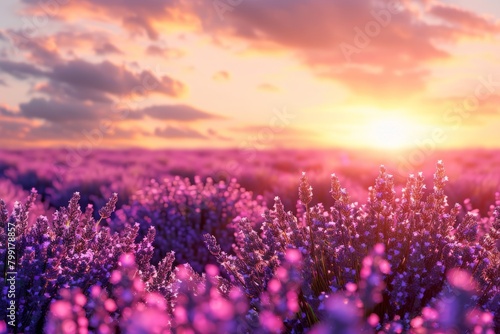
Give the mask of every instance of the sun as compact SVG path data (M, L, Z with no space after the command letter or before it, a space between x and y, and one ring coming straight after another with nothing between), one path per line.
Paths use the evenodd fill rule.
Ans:
M367 125L368 128L366 133L369 146L374 146L378 148L391 149L396 149L411 146L414 135L415 124L413 124L408 120L400 118L389 118L385 119L377 119Z

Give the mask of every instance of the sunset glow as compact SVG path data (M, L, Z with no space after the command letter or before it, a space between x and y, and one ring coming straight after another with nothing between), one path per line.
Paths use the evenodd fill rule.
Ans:
M404 119L389 118L387 119L377 120L367 125L367 139L370 144L378 148L383 148L390 149L407 147L411 145L415 135L414 124Z
M373 147L386 148L407 147L429 135L420 127L450 129L440 147L497 147L500 143L499 131L483 130L487 124L496 129L500 119L500 74L494 71L500 64L500 5L490 1L378 1L373 0L337 1L308 0L306 5L299 1L235 1L224 7L214 6L212 2L137 2L65 1L45 9L35 1L5 0L0 16L0 143L6 147L77 146L83 142L100 148L133 147L162 148L235 148L267 127L275 109L286 106L294 117L265 147ZM464 111L472 100L464 104L476 91L481 95L472 112ZM100 131L100 143L89 143L87 133ZM127 109L127 113L116 112L117 107Z

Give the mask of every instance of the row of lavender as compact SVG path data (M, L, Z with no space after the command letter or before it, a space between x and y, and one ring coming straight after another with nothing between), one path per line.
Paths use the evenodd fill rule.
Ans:
M470 199L470 205L484 215L488 212L492 197L500 188L500 175L494 167L500 165L500 150L438 151L428 155L415 156L414 152L387 153L381 152L329 150L317 151L285 150L260 151L256 150L183 150L159 151L138 150L116 151L96 150L89 152L46 150L0 150L0 198L16 200L15 193L36 188L46 209L56 209L65 205L74 192L80 191L82 205L92 204L96 207L101 207L113 192L119 193L119 206L128 203L133 193L147 185L151 179L161 180L166 177L178 176L189 177L192 182L196 174L205 179L209 176L216 181L228 181L235 176L243 187L263 196L268 205L272 205L274 196L279 196L286 207L294 207L296 199L294 195L298 184L297 174L307 171L310 182L316 190L315 202L328 202L328 175L334 170L341 179L355 201L364 201L366 191L377 175L374 167L384 163L394 175L395 186L398 191L404 187L408 174L423 171L426 176L432 174L435 162L440 159L446 162L451 180L446 190L451 202L463 203L466 198ZM13 192L10 188L19 188Z
M500 207L482 216L458 205L449 208L444 189L446 181L443 165L439 163L434 178L432 191L426 191L422 174L410 177L398 198L393 177L382 167L364 205L353 202L334 174L330 181L330 199L324 204L313 205L312 188L304 175L299 182L299 200L293 211L286 211L283 202L277 197L271 210L264 207L262 197L255 197L234 181L220 183L195 177L193 182L178 177L159 182L153 181L136 194L110 218L117 202L116 194L94 215L91 205L80 211L80 194L74 194L67 208L57 210L51 221L41 215L31 224L27 213L36 201L34 192L25 204L16 204L9 216L5 202L0 202L1 250L0 258L5 259L6 227L9 223L16 226L17 279L16 311L17 327L20 332L76 333L216 333L269 333L288 332L337 333L384 332L445 333L449 332L494 333L494 326L500 326ZM2 310L7 309L7 283L3 274L0 280ZM0 270L7 272L5 260ZM491 203L500 206L499 198Z

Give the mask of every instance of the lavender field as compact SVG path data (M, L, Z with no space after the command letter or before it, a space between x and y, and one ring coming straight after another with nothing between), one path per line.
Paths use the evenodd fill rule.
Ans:
M0 5L0 334L390 334L500 334L500 1L429 0L1 0Z
M401 157L372 151L324 150L257 151L252 155L240 150L149 150L97 151L77 160L64 150L8 150L0 152L0 225L1 309L10 310L13 271L17 293L13 309L19 333L318 333L496 333L500 327L500 178L500 150L437 151L419 165L402 168ZM6 333L11 313L7 312L0 317L0 329Z

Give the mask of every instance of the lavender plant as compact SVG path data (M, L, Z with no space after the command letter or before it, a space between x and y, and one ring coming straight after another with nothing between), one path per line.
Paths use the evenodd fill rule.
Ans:
M112 272L110 279L111 295L99 285L93 286L90 290L90 294L88 298L77 288L61 290L59 299L54 301L50 306L50 310L45 328L46 333L65 333L69 334L76 333L145 333L158 334L167 333L171 327L171 323L167 309L167 300L159 293L146 291L144 283L137 275L137 267L133 254L127 253L120 256L117 269Z
M423 174L410 175L399 197L395 191L394 178L381 168L365 204L354 202L335 174L330 177L330 203L313 205L313 190L305 174L300 178L297 205L294 212L286 210L280 198L276 197L272 209L266 209L235 181L217 184L196 178L194 184L179 178L153 183L135 196L133 202L111 217L118 200L115 193L94 215L92 205L81 211L78 192L74 194L67 207L58 209L50 220L41 215L31 224L29 214L37 195L33 191L25 203L15 202L9 215L5 201L0 200L0 291L0 309L7 309L7 224L15 225L17 331L27 333L232 333L404 333L450 333L455 332L494 334L500 327L500 205L482 218L477 211L455 205L449 208L445 190L447 180L443 164L439 161L431 189L427 191ZM0 312L0 332L7 331L6 318Z
M124 226L139 223L139 238L146 236L150 227L155 227L156 235L152 244L154 248L152 262L156 264L170 251L175 251L176 263L184 263L189 262L196 271L201 272L206 264L215 262L203 244L203 233L215 234L220 241L222 249L229 252L234 241L234 220L239 217L247 216L257 223L259 215L262 211L261 206L262 199L258 197L254 200L252 193L245 190L233 179L228 183L222 182L216 183L209 177L204 184L200 177L196 177L194 183L179 177L171 179L166 179L162 182L151 181L150 185L135 194L131 204L123 207L117 212L117 216L112 225L115 230L119 230Z
M17 330L27 332L40 332L44 325L45 317L51 301L57 296L60 290L77 287L83 291L98 283L103 287L108 285L111 273L116 268L119 256L124 253L135 251L136 246L134 242L140 226L129 226L119 233L111 233L110 228L99 226L93 218L93 208L89 205L83 213L79 204L80 195L76 192L71 199L68 206L55 212L51 220L44 216L39 216L33 225L28 225L29 211L36 199L36 192L33 191L24 205L16 201L12 212L9 216L4 200L0 200L0 268L2 274L0 278L0 308L5 311L8 306L6 272L16 271L16 293L15 298L16 308ZM6 254L7 244L7 227L15 225L15 243L16 269L7 268ZM108 217L116 202L116 194L100 212L103 218ZM71 302L80 302L80 297Z
M481 288L481 294L474 295L474 304L482 310L495 315L497 324L500 310L498 271L498 217L488 233L480 239L477 232L481 219L470 212L459 219L461 208L458 204L449 209L444 191L446 180L443 163L439 162L434 177L434 186L431 192L426 193L423 174L411 175L400 197L396 197L392 177L382 165L374 186L370 187L367 204L350 203L347 191L341 186L337 177L332 174L331 185L332 205L328 210L321 204L309 207L312 197L312 190L304 174L300 181L297 215L285 211L280 199L276 197L274 209L266 211L260 234L253 230L248 220L241 220L234 255L227 254L218 247L213 236L206 235L205 240L209 249L229 275L233 284L241 286L250 298L252 307L257 310L262 303L260 298L274 276L277 268L284 260L284 254L290 249L298 249L303 255L303 282L300 293L301 309L297 316L296 328L308 329L319 321L318 315L325 295L344 290L354 283L363 306L363 315L378 319L378 328L394 327L409 330L411 320L421 314L423 308L435 302L443 288L447 273L454 268L468 271ZM369 250L375 247L386 249L387 261L368 257ZM378 260L381 273L371 277L373 262ZM398 325L393 324L396 318Z

